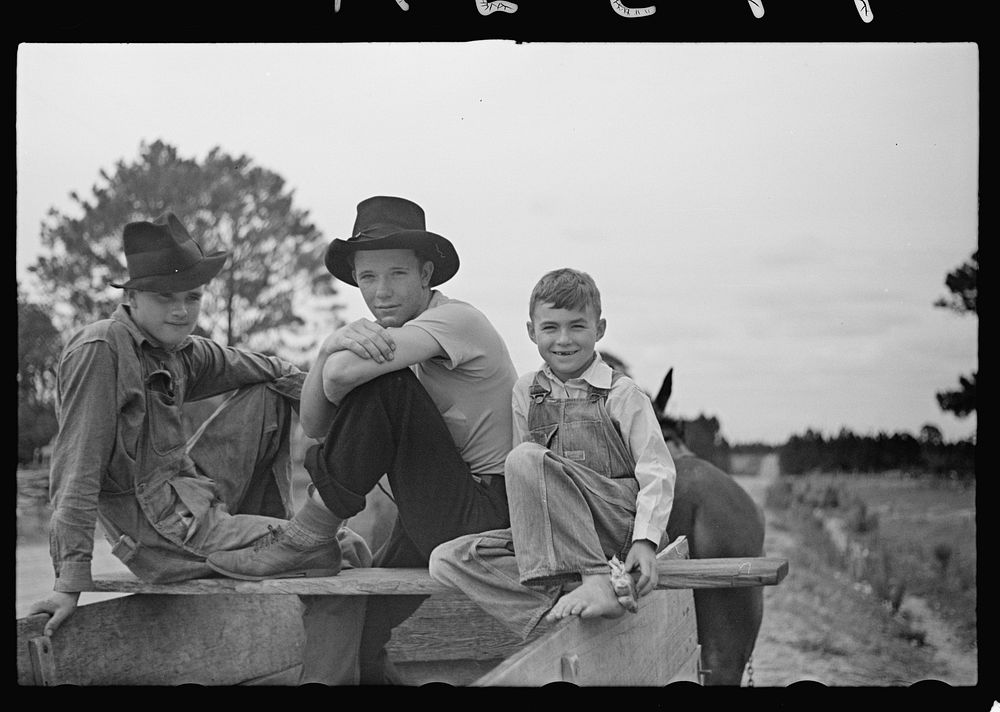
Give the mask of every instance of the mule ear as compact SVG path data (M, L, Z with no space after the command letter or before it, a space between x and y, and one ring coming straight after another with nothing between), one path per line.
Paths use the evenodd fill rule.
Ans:
M654 401L654 405L657 413L662 414L665 412L665 408L672 391L672 377L673 369L671 368L666 375L658 393Z

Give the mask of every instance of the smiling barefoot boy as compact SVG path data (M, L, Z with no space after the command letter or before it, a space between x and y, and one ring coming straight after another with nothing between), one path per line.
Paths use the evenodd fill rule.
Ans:
M676 472L648 397L631 379L607 365L594 350L605 331L599 291L588 274L571 269L559 269L545 274L531 292L527 332L545 362L541 370L524 374L515 384L512 400L515 447L505 461L505 481L511 513L511 527L462 537L436 547L430 558L431 577L461 590L518 635L526 637L544 615L549 622L566 617L617 617L626 612L612 587L610 558L617 556L627 571L639 569L638 595L645 595L657 584L655 553L662 545L672 505Z

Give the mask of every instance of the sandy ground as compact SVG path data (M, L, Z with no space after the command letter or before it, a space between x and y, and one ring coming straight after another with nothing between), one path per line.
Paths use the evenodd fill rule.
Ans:
M780 513L765 510L768 524L765 539L765 555L789 559L789 573L780 585L766 588L764 618L751 664L753 673L744 675L744 683L759 686L785 686L800 681L814 681L833 686L907 686L922 680L936 679L958 687L977 684L977 653L960 647L950 627L921 600L908 596L901 607L913 616L913 625L926 633L926 645L918 648L894 635L889 612L843 573L832 570L804 552L792 532L784 524ZM734 478L764 507L766 487L779 475L777 455L764 458L759 476L738 476Z

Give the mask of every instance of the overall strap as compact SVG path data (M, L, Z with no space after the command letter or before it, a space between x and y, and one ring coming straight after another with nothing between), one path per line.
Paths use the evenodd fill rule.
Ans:
M542 374L539 370L535 375L529 390L529 396L532 402L536 404L540 403L550 394L551 390L543 384L541 378Z
M606 408L607 397L614 386L625 373L613 368L611 383L611 388L602 389L589 386L591 397L601 403L600 410L602 417L613 435L616 442L612 450L617 452L618 457L628 471L634 473L635 463L618 425L611 417Z
M611 390L619 379L624 375L622 372L616 369L612 369L612 373L611 386L608 388L599 388L587 383L589 395L592 398L599 398L606 401Z

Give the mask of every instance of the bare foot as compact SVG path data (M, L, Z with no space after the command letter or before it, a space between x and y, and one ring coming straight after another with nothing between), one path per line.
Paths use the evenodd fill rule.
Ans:
M545 617L549 623L565 617L576 616L583 618L594 618L598 617L615 618L624 615L625 610L618 601L607 574L597 574L584 577L580 586L560 597Z

